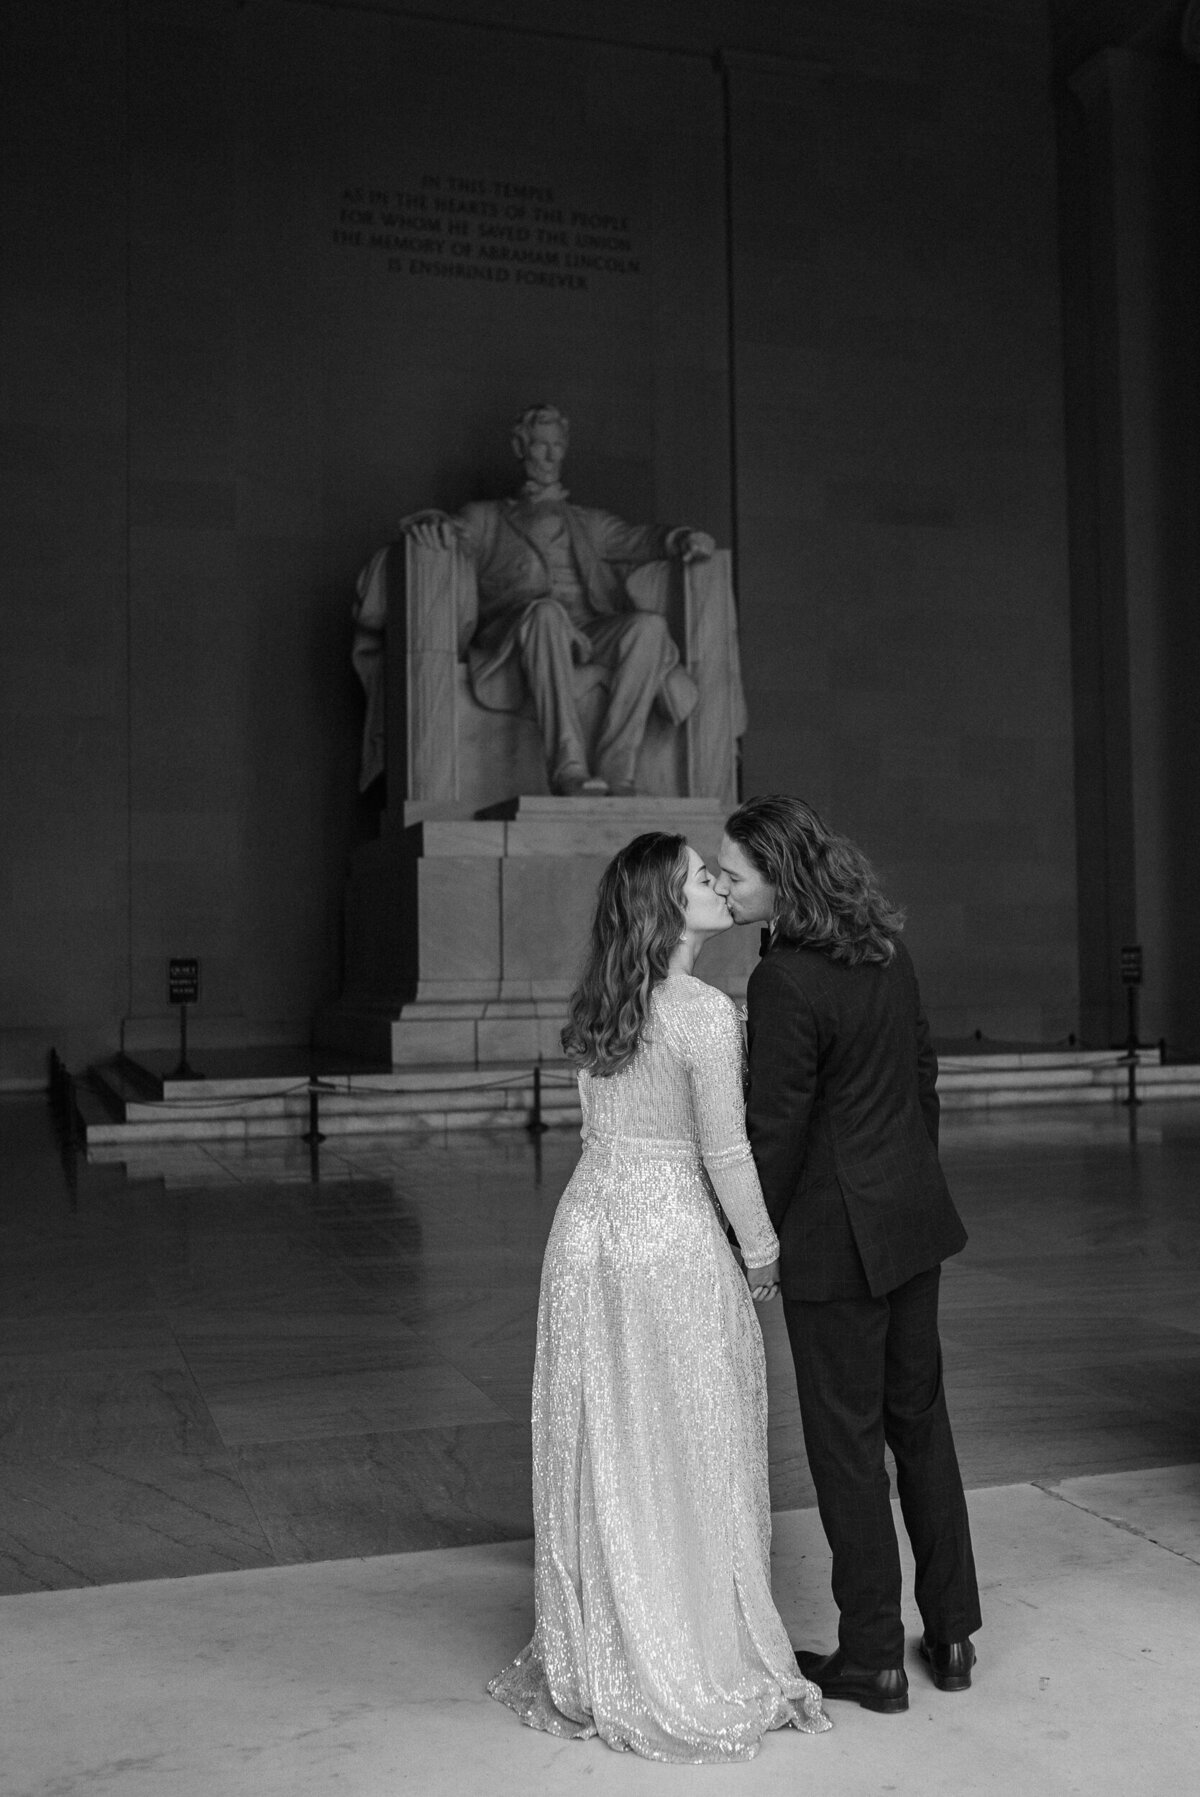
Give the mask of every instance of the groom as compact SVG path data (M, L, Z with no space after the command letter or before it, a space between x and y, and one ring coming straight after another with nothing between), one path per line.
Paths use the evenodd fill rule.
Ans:
M884 1454L885 1442L896 1460L898 1496L916 1563L915 1599L925 1625L919 1651L941 1691L967 1690L976 1653L969 1637L981 1622L967 1511L945 1402L937 1314L940 1263L967 1239L937 1159L937 1067L911 961L900 937L904 917L886 902L866 857L799 799L777 796L748 800L729 818L720 851L717 887L738 923L770 925L748 990L749 1090L747 1126L768 1212L781 1240L781 1290L795 1365L807 1455L832 1556L832 1590L840 1612L838 1649L827 1655L798 1650L799 1668L831 1699L846 1699L883 1713L908 1709L900 1567Z

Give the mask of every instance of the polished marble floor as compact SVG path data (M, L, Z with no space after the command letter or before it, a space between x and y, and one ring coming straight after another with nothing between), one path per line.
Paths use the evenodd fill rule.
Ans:
M769 1736L755 1761L731 1767L662 1766L590 1741L562 1740L532 1731L484 1694L486 1681L528 1638L532 1615L532 1551L527 1541L0 1597L0 1636L6 1647L0 1781L6 1797L524 1797L696 1797L696 1792L762 1797L1181 1797L1195 1789L1200 1737L1195 1691L1200 1655L1200 1467L1169 1468L976 1490L971 1502L986 1614L972 1690L955 1696L936 1692L915 1654L917 1617L908 1609L910 1709L906 1716L875 1716L852 1705L829 1704L833 1730L814 1739L786 1731ZM802 1509L776 1515L772 1555L775 1598L794 1640L831 1642L834 1624L817 1513Z
M0 1592L21 1593L518 1540L530 1534L528 1406L538 1265L555 1204L578 1152L574 1134L338 1139L312 1159L302 1144L162 1146L123 1166L80 1163L41 1099L0 1100ZM943 1313L948 1387L965 1479L974 1488L1055 1481L1200 1460L1200 1106L1145 1106L1133 1148L1121 1115L1044 1111L948 1117L943 1154L972 1242L946 1270ZM780 1512L812 1504L778 1305L763 1311L771 1375L773 1505Z

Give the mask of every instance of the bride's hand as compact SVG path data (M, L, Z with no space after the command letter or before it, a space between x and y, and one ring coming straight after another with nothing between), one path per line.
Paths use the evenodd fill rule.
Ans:
M780 1272L778 1259L763 1266L745 1269L752 1299L759 1302L771 1301L779 1291Z

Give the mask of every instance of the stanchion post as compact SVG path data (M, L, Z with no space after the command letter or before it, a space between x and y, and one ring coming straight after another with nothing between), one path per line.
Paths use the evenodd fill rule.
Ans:
M1139 1102L1137 1094L1137 1073L1139 1046L1138 1019L1138 988L1131 984L1126 987L1127 995L1127 1021L1128 1025L1126 1049L1128 1064L1128 1082L1127 1103L1131 1106L1136 1106Z
M1137 1143L1137 1109L1140 1103L1137 1091L1137 1073L1140 1045L1139 1036L1138 995L1143 977L1143 953L1140 945L1123 945L1120 952L1120 973L1127 997L1127 1035L1124 1060L1127 1068L1127 1094L1124 1102L1128 1111L1130 1144Z
M321 1143L326 1139L320 1128L319 1103L319 1095L321 1091L333 1091L337 1088L312 1076L308 1082L308 1103L309 1129L300 1137L312 1146Z
M542 1117L542 1068L540 1058L533 1070L533 1104L527 1131L534 1136L544 1133L548 1127Z
M1127 1035L1125 1048L1128 1082L1127 1103L1131 1108L1139 1103L1136 1080L1140 1044L1139 1039L1138 996L1143 977L1143 952L1140 945L1123 945L1120 951L1120 977L1126 991L1127 1003Z

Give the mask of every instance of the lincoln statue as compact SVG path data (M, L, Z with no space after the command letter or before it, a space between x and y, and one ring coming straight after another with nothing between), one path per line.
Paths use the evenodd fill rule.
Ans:
M712 557L715 543L706 533L688 528L627 524L609 513L573 504L560 479L569 436L569 420L556 406L541 404L525 409L513 427L512 448L524 466L525 480L515 497L470 503L455 515L427 510L404 520L403 531L425 547L460 547L475 563L479 619L468 650L469 679L476 702L493 711L516 712L531 698L540 731L551 788L562 796L634 793L635 767L651 708L656 705L672 723L683 722L697 698L662 615L633 608L623 577L640 565L673 557L688 562ZM599 663L607 672L607 705L590 756L576 701L572 669L579 663Z

